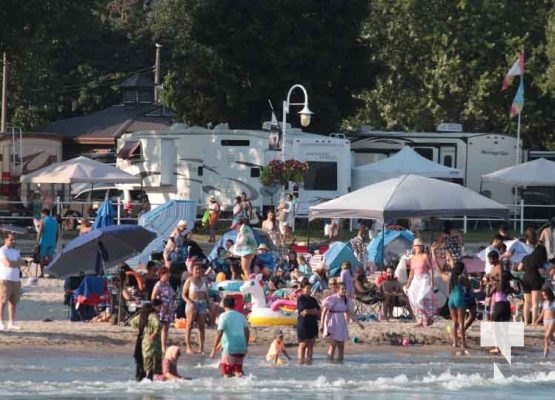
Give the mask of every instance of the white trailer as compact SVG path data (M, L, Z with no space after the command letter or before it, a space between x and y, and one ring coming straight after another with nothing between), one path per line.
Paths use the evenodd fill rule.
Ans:
M446 166L460 169L464 171L466 177L458 182L475 191L480 192L503 204L511 204L514 200L512 188L506 185L487 183L481 184L481 175L503 168L515 165L517 142L515 137L498 134L484 133L469 133L451 132L445 133L393 132L374 131L362 128L357 135L351 139L354 167L377 161L401 150L403 146L410 146L423 157Z
M168 131L141 131L122 135L118 143L117 166L143 179L142 188L148 194L151 205L160 205L171 199L186 199L195 201L201 210L206 204L208 196L215 195L225 209L230 210L235 197L242 192L246 192L254 207L261 211L263 207L277 205L284 190L262 186L259 179L261 168L272 160L281 158L281 151L269 149L269 132L264 130L231 130L224 124L211 129L176 124ZM285 158L308 162L310 168L302 185L298 188L291 185L288 189L298 195L298 215L307 214L309 206L348 193L350 186L350 170L351 164L350 141L343 136L325 136L305 133L297 129L288 128Z

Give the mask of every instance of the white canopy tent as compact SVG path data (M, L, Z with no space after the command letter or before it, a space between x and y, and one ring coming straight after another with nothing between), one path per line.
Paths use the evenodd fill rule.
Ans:
M383 222L400 218L419 217L483 216L504 218L508 217L508 208L471 190L457 184L411 174L407 174L371 185L310 208L309 219L322 218L356 218L375 219Z
M385 159L353 168L352 177L353 187L357 189L374 183L408 173L423 176L434 178L464 178L464 172L459 169L451 168L429 160L423 157L410 147L404 146L400 151Z
M482 182L486 182L497 183L515 186L555 186L555 163L544 158L540 158L535 160L509 167L483 175L481 177ZM524 200L520 200L520 234L524 233L524 210L525 212ZM516 220L515 222L515 230L516 228Z
M91 184L102 183L125 183L134 184L141 183L141 178L130 174L113 166L80 156L63 162L53 164L26 175L22 175L20 179L20 183L56 184L91 183Z
M540 158L529 162L506 168L486 174L481 177L483 182L491 182L500 183L518 186L555 186L555 163L544 158Z

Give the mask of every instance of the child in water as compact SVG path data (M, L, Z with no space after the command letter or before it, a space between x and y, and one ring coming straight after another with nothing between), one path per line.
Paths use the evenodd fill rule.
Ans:
M275 364L280 365L284 364L284 361L280 357L281 352L289 361L290 357L285 349L285 345L283 339L283 333L280 329L275 332L275 338L270 347L268 352L266 356L266 360Z
M166 351L164 359L162 361L162 374L155 375L154 379L157 381L180 380L187 380L191 378L185 378L179 375L177 370L177 366L179 358L181 354L181 349L177 346L169 346Z

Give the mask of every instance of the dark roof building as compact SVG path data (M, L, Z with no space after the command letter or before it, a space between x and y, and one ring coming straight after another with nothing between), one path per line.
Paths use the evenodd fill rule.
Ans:
M90 156L96 153L103 154L115 151L117 140L122 134L143 130L166 130L173 124L173 112L160 105L154 104L154 83L147 77L140 74L135 74L123 82L120 86L122 93L122 104L112 106L100 111L87 115L79 116L53 122L38 129L42 132L61 134L64 138L63 158L68 159L86 153Z

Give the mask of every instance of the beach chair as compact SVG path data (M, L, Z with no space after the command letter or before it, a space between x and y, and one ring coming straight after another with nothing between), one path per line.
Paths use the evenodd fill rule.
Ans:
M35 255L31 254L25 255L21 258L22 263L20 267L20 274L21 278L39 277L40 273L40 265L39 261Z
M78 288L73 291L73 301L75 312L75 316L72 316L71 320L88 321L98 314L98 309L101 305L109 307L111 302L111 293L108 291L105 277L91 276L85 276L81 282Z
M486 321L488 316L488 307L486 303L486 293L484 288L480 279L476 277L469 277L471 291L476 303L476 307L475 314L477 320Z
M367 293L361 294L355 294L354 300L354 311L356 315L369 316L373 314L378 318L382 313L382 308L383 296L381 292L378 287L370 283L367 285L368 289Z

